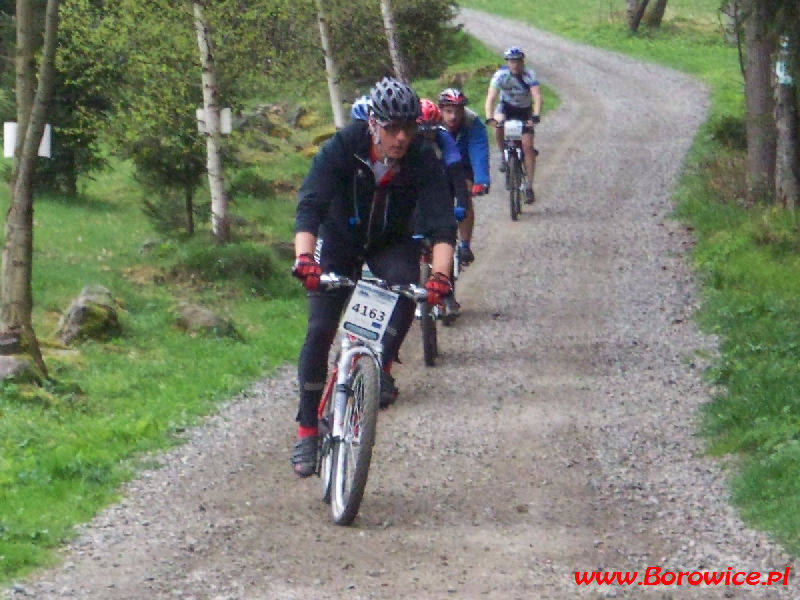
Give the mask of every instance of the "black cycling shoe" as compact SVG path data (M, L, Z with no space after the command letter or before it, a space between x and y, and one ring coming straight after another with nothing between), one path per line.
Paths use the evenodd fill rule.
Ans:
M298 438L294 445L293 451L291 457L291 462L295 474L301 477L307 477L316 473L317 461L318 456L317 451L318 435L311 435Z
M381 371L381 390L379 404L379 408L386 408L395 402L399 394L398 388L396 387L394 378L390 374L385 371Z
M470 264L475 260L475 256L469 247L459 246L458 251L459 255L458 255L460 263L464 266L468 266Z
M526 198L525 201L526 204L533 204L535 201L535 197L534 190L531 188L527 188L525 191Z
M499 167L499 171L502 173L506 172L507 170L507 164L503 159L500 163Z

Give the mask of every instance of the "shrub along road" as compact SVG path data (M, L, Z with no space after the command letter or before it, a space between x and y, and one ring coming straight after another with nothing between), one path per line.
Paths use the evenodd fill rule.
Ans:
M782 571L792 563L764 535L745 528L727 503L723 472L718 462L705 456L696 437L697 407L708 398L699 374L714 342L699 335L691 320L697 296L685 257L692 240L680 225L670 220L670 191L707 106L707 91L698 83L675 72L585 47L497 18L466 10L460 17L469 31L497 50L513 42L524 48L541 79L559 92L563 104L538 127L537 202L512 224L499 174L489 196L479 200L474 263L464 275L459 291L465 314L454 327L440 330L441 362L434 369L423 368L418 333L414 328L397 371L402 396L396 405L381 413L372 472L359 517L350 529L331 525L316 479L296 480L289 468L295 401L294 367L288 366L191 432L189 443L159 458L163 468L147 472L124 489L124 498L97 517L65 551L64 564L6 591L8 597L105 599L508 598L642 597L723 598L742 595L734 584L702 588L691 586L576 586L575 571L640 571L652 566L671 571ZM752 586L747 597L796 598L792 577L787 586ZM483 98L471 103L481 112Z

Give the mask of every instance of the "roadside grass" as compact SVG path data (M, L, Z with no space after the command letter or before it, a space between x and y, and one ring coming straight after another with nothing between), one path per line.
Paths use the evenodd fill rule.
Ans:
M59 559L55 549L75 535L75 525L85 522L117 497L119 485L150 464L148 454L182 443L185 430L283 363L295 361L305 332L306 310L303 290L290 276L296 190L311 160L297 151L329 128L330 110L324 95L306 102L319 123L307 131L294 130L290 139L249 140L232 136L231 145L238 145L237 166L228 176L240 190L230 202L235 221L232 244L220 248L212 241L205 217L196 221L197 233L192 237L157 230L142 209L146 193L134 179L130 163L112 159L112 168L80 183L76 198L40 193L35 200L33 285L35 326L53 382L41 387L0 383L0 585ZM58 320L83 286L96 283L106 286L122 302L123 333L115 338L65 347L56 340ZM176 307L181 300L201 304L234 321L240 339L189 334L174 326ZM468 48L449 69L470 74L487 67L489 51L461 35ZM195 201L201 215L207 215L208 191L201 188ZM8 207L7 186L0 185L0 211ZM431 95L445 87L435 78L427 80ZM485 81L473 78L476 99L484 93Z
M796 214L771 206L747 206L744 201L744 96L737 51L723 43L717 0L670 0L662 29L652 30L644 26L636 36L629 33L624 20L624 4L601 3L594 0L562 0L558 2L511 0L500 4L485 0L462 0L461 5L523 20L537 27L580 41L676 68L696 76L711 87L711 105L708 120L696 138L676 193L676 217L692 229L697 242L691 257L701 281L702 306L696 317L704 330L718 336L720 353L706 375L715 392L703 411L708 453L733 455L730 483L733 501L749 523L771 533L794 555L800 554L800 344L800 225ZM535 48L528 49L531 65L536 66Z
M98 509L114 499L116 487L135 473L143 454L181 442L181 432L278 365L296 357L306 318L301 292L288 275L290 260L279 244L291 240L294 199L287 195L238 201L233 211L246 218L255 234L241 235L229 247L217 248L203 223L193 240L157 235L141 209L141 192L132 180L128 163L115 163L114 168L83 185L77 199L41 194L35 202L34 321L50 373L57 383L39 387L5 384L0 389L0 582L52 561L52 550L73 534L73 526L90 518ZM116 338L65 348L54 338L59 317L84 285L98 283L108 287L122 302L123 334ZM203 304L232 319L242 340L187 334L174 325L175 307L180 300ZM5 210L8 200L5 186L0 186L0 207Z

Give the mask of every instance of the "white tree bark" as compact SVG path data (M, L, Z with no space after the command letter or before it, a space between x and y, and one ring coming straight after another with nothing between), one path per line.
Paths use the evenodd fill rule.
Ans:
M393 13L391 6L390 0L380 0L381 11L390 55L396 78L406 83L409 83L408 72L402 57L397 39L396 30Z
M338 130L345 126L346 122L339 86L339 77L334 58L329 27L323 2L325 0L316 0L317 10L317 16L320 33L321 44L323 52L326 69L327 81L335 126Z
M5 227L5 241L2 253L2 270L0 274L0 318L2 325L0 332L5 345L18 340L21 351L30 355L44 376L47 372L32 324L33 188L38 149L46 125L47 111L52 95L55 73L54 67L57 43L59 0L48 0L45 15L45 34L37 86L32 31L33 10L31 0L17 0L17 135L14 166L10 187L11 196Z
M194 17L202 70L202 85L205 132L207 146L207 168L211 201L211 229L218 243L227 243L230 239L230 227L227 212L227 200L225 192L221 155L220 110L217 99L216 70L208 25L204 12L204 3L200 0L193 0Z

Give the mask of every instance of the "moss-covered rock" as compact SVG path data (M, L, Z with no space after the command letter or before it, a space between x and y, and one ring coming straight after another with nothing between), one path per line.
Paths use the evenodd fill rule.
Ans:
M108 289L100 285L90 285L83 288L78 296L71 304L59 322L57 336L66 345L83 339L106 339L120 334L122 330L119 315L122 310L122 304Z

